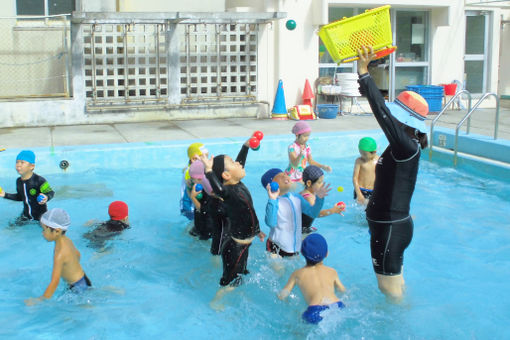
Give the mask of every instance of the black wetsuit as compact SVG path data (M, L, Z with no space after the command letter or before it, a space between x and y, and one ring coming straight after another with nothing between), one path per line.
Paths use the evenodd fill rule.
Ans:
M260 233L259 222L254 209L251 195L247 187L241 182L234 185L223 185L212 171L205 173L216 195L222 198L226 215L224 228L223 232L224 236L224 243L222 246L221 253L223 264L223 275L220 281L220 285L225 286L230 284L235 285L239 284L241 279L239 274L245 274L248 272L246 268L247 264L249 244L241 244L233 240L231 237L242 240L251 238ZM244 167L248 151L248 147L243 144L236 160Z
M212 235L213 221L208 207L212 198L202 189L202 198L198 201L200 201L201 209L194 209L194 225L193 232L198 236L200 240L208 240Z
M216 255L220 255L221 252L222 240L225 237L223 232L226 224L226 215L224 205L222 200L216 197L210 196L210 201L209 199L207 209L209 213L212 223L211 227L212 241L210 250L211 254Z
M366 215L371 234L371 252L374 271L379 274L388 275L400 275L403 262L403 255L404 251L410 243L413 235L413 222L409 213L411 200L415 187L419 165L420 153L420 146L417 139L411 138L406 132L403 125L393 117L385 104L384 99L373 80L367 73L359 77L360 90L367 96L374 115L389 141L389 145L380 157L376 166L376 176L373 193L367 206Z
M24 209L21 218L23 220L39 220L42 215L47 211L47 204L40 205L37 201L37 197L41 193L47 196L49 202L54 196L54 192L47 181L43 177L34 173L29 180L22 180L20 176L16 182L17 193L15 194L5 193L5 198L16 201L23 201Z
M82 236L90 241L89 246L93 248L103 248L106 241L111 239L120 234L125 229L129 228L129 225L121 221L115 220L109 220L103 223L102 223L93 230L88 232Z

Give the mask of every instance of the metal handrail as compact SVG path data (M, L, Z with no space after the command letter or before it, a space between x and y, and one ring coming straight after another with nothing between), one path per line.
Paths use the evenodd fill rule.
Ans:
M454 154L454 166L458 165L457 164L458 140L458 136L460 128L465 121L470 117L472 113L476 110L483 100L490 96L494 96L496 100L496 115L495 120L494 139L497 140L497 133L499 125L499 108L500 104L498 95L494 93L490 92L484 94L467 114L463 118L457 125L455 133ZM465 133L469 135L469 130Z
M467 111L469 112L471 109L472 98L471 93L467 90L463 89L463 90L457 92L444 106L434 119L431 124L430 131L430 138L432 141L433 137L433 130L436 123L442 115L453 102L458 97L463 94L466 94L468 97L468 106ZM432 155L433 144L431 141L429 149L429 159L431 159Z

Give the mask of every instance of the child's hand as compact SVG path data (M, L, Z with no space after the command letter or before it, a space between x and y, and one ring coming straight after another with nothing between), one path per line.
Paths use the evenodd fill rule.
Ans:
M329 173L333 170L332 169L329 165L324 165L323 164L322 169Z
M204 165L205 171L206 172L212 171L213 163L213 158L212 154L210 158L206 157L208 156L203 154L199 156L200 162L201 160Z
M268 191L268 197L271 199L276 200L278 198L280 191L280 189L279 189L275 192L271 191L271 189L270 182L266 187L267 193Z
M342 212L345 211L345 205L339 205L335 204L331 209L331 210L333 213L337 213L343 216Z
M41 193L40 193L38 197L40 196L44 198L40 199L42 200L38 200L38 204L41 205L43 205L47 203L48 199L49 198L45 195Z
M321 187L315 193L317 197L322 198L323 198L328 195L329 191L331 191L330 184L328 183L323 183Z
M196 191L196 187L198 183L193 185L191 190L190 193L191 197L197 198L195 197L202 191Z
M31 306L35 305L39 303L43 300L40 296L39 298L33 298L25 299L24 301L26 305L27 306Z
M361 205L366 205L368 204L368 200L362 195L360 195L357 199L357 203Z
M0 197L5 197L5 191L2 190L4 189L0 187Z
M266 234L261 231L262 232L259 232L258 236L261 242L264 242L264 240L266 236Z

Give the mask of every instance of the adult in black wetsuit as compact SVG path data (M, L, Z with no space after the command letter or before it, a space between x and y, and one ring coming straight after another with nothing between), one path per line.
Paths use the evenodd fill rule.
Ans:
M397 301L402 297L404 285L403 272L403 255L404 251L410 243L413 235L413 220L409 213L411 200L415 187L420 157L420 150L427 146L426 126L424 121L428 112L428 106L425 100L419 94L409 91L402 92L393 103L385 103L383 97L368 72L368 64L375 56L372 49L363 48L359 53L358 67L360 90L367 97L373 113L390 143L379 159L376 166L376 176L373 193L366 210L366 215L371 234L371 252L373 267L378 281L379 289L389 297Z
M220 282L221 286L235 287L241 283L241 274L248 274L247 266L248 250L254 238L258 236L260 240L264 242L265 234L260 231L258 219L255 212L251 195L248 189L240 180L246 176L244 167L248 151L248 141L245 142L240 151L235 162L229 156L221 155L209 159L205 156L199 156L205 167L206 176L210 183L215 194L223 199L224 211L225 211L224 240L222 245L221 254L223 265L223 274ZM220 289L211 303L214 308L219 308L219 301L228 289Z

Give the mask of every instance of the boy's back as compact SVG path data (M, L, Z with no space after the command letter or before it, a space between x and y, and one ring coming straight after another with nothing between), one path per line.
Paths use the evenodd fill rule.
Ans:
M321 305L330 304L339 301L339 299L335 294L335 287L337 287L342 293L345 289L339 279L336 270L320 263L313 266L306 266L296 271L292 274L303 295L304 298L308 305Z

